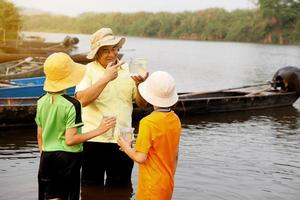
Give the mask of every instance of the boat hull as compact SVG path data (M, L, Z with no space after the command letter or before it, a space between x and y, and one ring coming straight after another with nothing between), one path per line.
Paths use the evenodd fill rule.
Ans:
M180 117L201 115L211 113L216 113L238 111L254 110L280 107L291 106L299 97L296 91L290 92L281 92L275 89L267 88L268 89L247 91L243 90L222 90L213 92L199 93L179 93L179 100L173 107L173 109ZM45 93L43 89L43 83L46 77L34 77L36 78L18 79L9 82L16 85L5 88L0 88L0 124L33 123L35 114L37 101L39 97ZM134 104L133 117L135 119L140 119L152 111L152 107L149 105L143 108L139 108ZM74 87L67 90L68 95L73 96L75 89Z
M204 99L206 98L185 99L181 100L176 104L175 109L179 113L186 115L187 114L191 115L195 115L209 113L228 112L235 111L239 111L261 109L272 108L276 107L291 106L298 98L297 92L289 92L287 93L271 93L267 95L245 96L224 97L214 98L210 98Z
M276 93L263 96L244 97L244 96L227 97L225 98L221 97L211 98L200 98L180 99L173 109L180 117L201 115L211 113L216 113L251 110L272 108L288 106L292 106L294 102L298 99L298 95L294 92L290 92L286 93ZM31 97L1 98L0 96L0 125L16 124L21 123L21 124L28 123L34 123L34 119L36 110L36 103L39 97ZM153 109L149 106L143 108L139 108L136 106L134 106L133 117L136 120L138 120L150 113Z

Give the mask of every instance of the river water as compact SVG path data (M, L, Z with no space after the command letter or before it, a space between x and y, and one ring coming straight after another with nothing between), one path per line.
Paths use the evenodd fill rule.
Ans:
M180 144L179 161L175 179L174 200L196 200L200 199L219 200L248 200L256 199L265 200L269 199L276 200L300 200L300 100L292 107L264 110L203 115L196 117L182 119L183 128ZM172 74L176 80L178 91L182 92L191 91L204 91L215 90L265 82L270 79L278 68L290 65L300 67L300 46L284 45L270 45L226 42L207 42L140 38L128 37L125 45L122 50L125 61L138 57L146 58L149 63L149 71L164 70ZM39 158L35 136L35 126L0 128L0 200L20 199L36 199L37 193L37 174ZM89 37L85 35L78 35L80 42L77 52L87 52L89 48ZM44 36L50 41L59 41L66 35L57 34L33 33ZM135 165L132 178L134 192L136 188L137 167ZM117 197L109 199L123 199Z

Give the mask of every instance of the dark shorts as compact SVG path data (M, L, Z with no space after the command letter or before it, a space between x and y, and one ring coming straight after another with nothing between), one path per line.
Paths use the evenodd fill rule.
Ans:
M66 199L71 200L78 200L80 192L80 170L82 162L82 153L74 153L58 151L56 152L43 152L40 159L40 163L38 176L39 190L39 200L54 198Z
M134 162L123 152L119 150L118 144L112 143L86 142L83 145L83 155L82 178L82 184L95 184L109 186L131 186L131 178L132 170ZM104 185L104 179L106 173L106 180Z

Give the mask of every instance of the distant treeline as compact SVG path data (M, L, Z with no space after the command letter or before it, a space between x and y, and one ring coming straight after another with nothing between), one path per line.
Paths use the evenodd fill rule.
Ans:
M105 14L89 13L85 13L75 18L64 16L43 15L27 16L23 17L23 31L30 31L55 32L78 33L90 34L102 27L111 27L116 34L132 36L152 37L181 39L206 40L250 42L275 43L285 43L300 44L300 17L295 21L292 26L287 26L283 25L272 30L272 25L269 19L263 16L263 13L258 10L236 10L229 13L223 9L209 9L201 11L193 12L171 13L166 12L152 13L142 12L129 14L119 13L109 13Z
M85 13L75 17L52 15L44 15L24 16L20 17L18 10L10 1L4 0L0 0L0 31L13 32L8 37L13 37L18 30L29 31L76 33L90 34L102 27L111 27L115 33L121 35L151 37L200 40L232 41L245 42L276 43L283 44L300 44L300 0L251 0L257 4L257 9L247 10L237 10L229 12L223 9L210 9L193 12L188 12L172 13L166 12L152 13L146 12L130 13Z

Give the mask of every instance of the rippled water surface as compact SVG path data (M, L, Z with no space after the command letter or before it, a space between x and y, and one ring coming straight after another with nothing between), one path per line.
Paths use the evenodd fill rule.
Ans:
M257 199L296 200L300 199L300 104L298 100L293 107L253 111L203 115L191 118L182 118L183 128L180 146L179 161L175 179L174 200L192 200L205 199L214 200ZM149 62L149 71L154 71L160 69L169 71L176 78L178 91L205 91L265 82L270 79L278 68L288 65L300 66L300 46L287 46L233 43L207 42L150 39L140 38L128 38L123 50L125 60L135 57L146 57ZM15 199L36 199L37 187L37 174L39 158L35 136L35 127L30 126L26 127L0 128L0 199L6 200ZM77 52L88 51L88 36L80 35L81 44ZM136 189L137 167L135 166L132 177L134 190ZM60 39L64 35L51 34L46 35L49 40ZM121 199L116 197L110 199Z
M300 183L300 142L298 116L298 111L293 109L279 109L276 111L243 113L223 114L216 116L203 117L185 122L185 126L181 140L181 167L179 167L177 177L178 189L175 196L183 200L185 196L189 199L299 199L300 195L299 189Z

